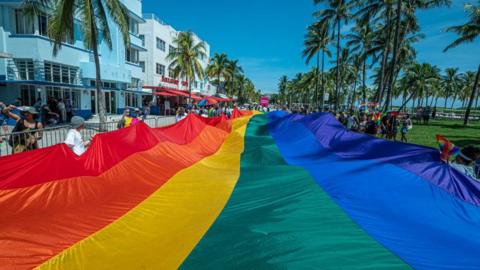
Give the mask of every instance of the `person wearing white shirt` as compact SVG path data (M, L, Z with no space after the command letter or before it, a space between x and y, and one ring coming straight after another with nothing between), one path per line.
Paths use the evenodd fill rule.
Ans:
M80 132L84 127L85 125L85 121L82 117L78 116L74 116L71 120L72 128L68 132L66 136L66 138L64 142L67 146L71 148L74 153L79 156L83 154L86 150L86 146L87 148L90 144L90 141L84 141Z

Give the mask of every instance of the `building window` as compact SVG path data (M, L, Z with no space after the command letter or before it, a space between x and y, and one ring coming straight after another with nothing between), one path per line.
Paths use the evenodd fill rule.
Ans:
M139 64L142 70L142 72L145 72L145 62L143 61L139 61Z
M127 87L127 89L134 90L138 90L140 87L140 79L136 78L133 78L133 76L130 83Z
M45 81L62 83L71 84L77 84L77 80L78 68L76 67L68 66L45 61L44 65Z
M157 37L156 40L156 45L157 49L160 49L161 51L165 51L166 44L165 41L164 41L161 39Z
M102 81L102 89L117 89L117 84L116 82ZM96 87L96 81L94 80L90 80L90 86L92 87Z
M76 109L80 108L80 91L69 88L54 87L48 86L46 88L47 99L48 98L52 97L58 100L59 99L63 99L65 104L67 108L71 106L72 109Z
M135 35L138 35L139 30L139 26L138 22L134 19L130 17L129 18L128 22L129 28L129 32Z
M65 69L61 69L61 75L62 79L61 77L62 82L69 82L70 80L69 73L69 69L67 68L63 68Z
M14 61L17 68L17 77L21 80L34 80L34 67L33 60L31 59L15 59Z
M21 85L20 87L22 103L24 103L21 105L28 106L32 106L35 104L36 100L36 94L35 87L32 85Z
M174 70L170 68L169 70L168 77L173 78L175 78Z
M43 13L38 16L38 20L39 34L43 36L48 36L48 18L45 13L44 15Z
M16 11L15 9L16 23L16 33L19 34L33 34L34 32L34 25L33 21L29 17L25 15L23 11L19 9L17 9Z
M169 46L169 53L171 53L175 51L176 49L176 48L170 45Z
M125 107L137 107L137 100L138 98L136 94L132 93L125 93Z
M126 61L129 62L134 63L138 63L139 59L139 52L138 50L131 47L127 48L126 49Z
M161 76L165 75L165 66L158 63L156 63L156 74L163 75Z
M142 46L145 46L145 36L143 35L139 35L139 37L142 42Z

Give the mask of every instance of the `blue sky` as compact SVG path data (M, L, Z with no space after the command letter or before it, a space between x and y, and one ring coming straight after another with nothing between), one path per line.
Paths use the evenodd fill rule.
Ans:
M246 74L262 92L276 92L278 78L285 74L292 78L296 73L310 70L301 57L303 38L305 29L313 20L311 14L322 6L314 6L312 0L239 0L235 1L219 0L203 0L161 1L143 0L143 13L156 13L162 20L180 30L192 30L209 43L213 52L225 52L231 58L240 60ZM417 58L419 62L429 62L443 68L452 66L457 67L461 70L475 70L480 61L480 41L453 49L446 54L441 51L455 36L442 31L445 27L462 23L466 21L466 16L463 10L464 0L453 0L452 8L440 8L419 12L420 25L426 38L416 45L418 52Z

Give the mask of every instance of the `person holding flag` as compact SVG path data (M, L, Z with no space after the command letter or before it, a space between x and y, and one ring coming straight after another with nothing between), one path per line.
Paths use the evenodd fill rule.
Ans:
M439 143L440 155L440 159L465 175L470 177L476 180L479 180L478 175L479 177L478 170L479 170L478 166L480 158L480 148L473 146L467 146L460 150L460 148L456 146L447 139L440 135L436 135L437 142ZM454 160L451 163L450 160Z
M475 170L475 166L480 158L480 148L472 146L468 146L463 148L456 157L454 161L450 165L454 168L466 175L476 180L480 180L477 176Z

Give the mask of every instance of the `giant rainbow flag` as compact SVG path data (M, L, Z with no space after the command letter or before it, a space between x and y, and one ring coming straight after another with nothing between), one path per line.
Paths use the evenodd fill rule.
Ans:
M76 157L64 144L0 159L0 269L342 269L480 269L480 183L464 176L441 161L437 149L387 141L347 131L330 114L292 115L281 112L266 114L243 112L236 110L231 120L221 117L208 119L191 115L175 125L154 130L143 124L96 136L91 147L80 157Z

